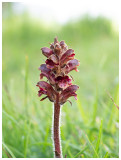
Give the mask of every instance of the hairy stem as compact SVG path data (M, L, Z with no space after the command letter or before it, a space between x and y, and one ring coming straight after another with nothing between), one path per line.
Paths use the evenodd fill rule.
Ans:
M59 126L60 111L59 97L59 93L57 93L56 96L56 102L54 104L54 123L53 128L54 126L53 130L54 134L53 132L54 139L54 143L55 153L55 158L62 158L61 153L60 139Z

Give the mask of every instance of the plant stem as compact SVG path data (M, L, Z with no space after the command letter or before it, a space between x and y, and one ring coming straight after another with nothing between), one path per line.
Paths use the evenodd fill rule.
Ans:
M60 111L59 97L59 93L57 93L56 96L56 102L54 104L54 124L53 128L54 126L53 130L54 134L53 132L54 138L54 142L55 154L55 158L62 158L61 151L60 140L59 125Z

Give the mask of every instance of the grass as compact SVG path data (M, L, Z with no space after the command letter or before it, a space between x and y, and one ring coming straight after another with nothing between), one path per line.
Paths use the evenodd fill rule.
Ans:
M51 136L52 118L52 103L47 100L40 102L38 97L36 84L39 80L39 73L38 68L41 63L44 63L45 58L41 53L40 48L44 46L49 46L48 42L52 42L54 37L57 35L60 40L64 39L67 44L75 50L76 56L80 61L79 73L73 71L71 74L74 78L75 82L80 88L78 92L78 99L76 102L73 98L69 98L72 102L72 107L68 102L62 107L61 128L61 137L63 153L64 158L66 154L68 158L92 158L96 157L103 158L114 158L119 157L119 130L118 126L119 118L119 112L111 100L106 91L107 90L113 98L115 103L118 105L119 95L118 72L118 33L114 32L112 27L110 21L100 17L96 19L87 16L77 22L69 23L63 26L48 28L50 27L44 29L44 23L33 20L26 16L18 16L14 15L14 17L3 18L3 65L2 69L3 71L3 88L2 92L3 112L3 120L2 124L3 134L3 154L3 158L13 157L28 158L48 158L53 157L53 149Z

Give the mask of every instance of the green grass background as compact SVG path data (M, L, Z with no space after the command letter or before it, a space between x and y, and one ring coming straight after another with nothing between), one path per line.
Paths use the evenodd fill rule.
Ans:
M67 155L67 158L91 158L96 157L105 158L109 157L110 158L119 157L119 130L118 126L119 120L119 112L111 100L107 93L108 90L118 106L119 102L119 84L118 80L119 68L119 44L118 29L114 28L113 22L103 17L93 18L87 15L80 19L68 22L64 25L57 24L56 22L51 25L44 24L43 22L29 17L27 13L21 15L11 14L3 6L2 33L2 100L3 104L2 115L2 130L3 158L13 157L42 158L48 158L53 157L53 149L51 136L53 104L47 100L40 102L40 99L37 95L38 87L37 89L36 84L39 80L39 73L38 68L40 64L44 63L45 59L40 50L40 48L45 46L49 47L48 42L53 42L54 37L57 36L59 41L64 40L70 48L75 49L76 57L80 61L79 72L80 73L73 71L69 74L73 76L74 80L73 84L79 85L78 95L78 99L76 102L73 97L69 99L72 101L72 107L68 102L64 104L62 108L61 125L61 137L63 156Z

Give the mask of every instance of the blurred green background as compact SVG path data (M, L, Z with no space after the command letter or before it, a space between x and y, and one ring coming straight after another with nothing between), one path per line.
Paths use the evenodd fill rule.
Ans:
M94 18L89 15L85 15L77 20L73 21L70 21L63 25L56 23L50 26L36 19L32 19L26 11L20 15L15 14L12 9L12 3L3 3L2 32L2 99L3 97L2 129L3 158L11 157L44 158L53 157L53 149L51 136L52 120L52 103L47 100L40 102L40 98L37 95L38 87L37 89L36 84L39 80L39 73L38 68L40 64L44 63L45 59L40 50L41 47L49 46L48 42L53 42L55 36L57 36L59 41L64 40L70 48L75 49L76 57L80 61L79 72L80 73L73 71L69 74L73 76L75 81L72 83L79 85L78 95L78 99L76 102L73 97L69 99L72 101L72 107L68 102L64 104L62 108L61 125L61 139L63 152L63 156L67 155L67 158L90 158L94 157L107 158L119 157L119 130L118 126L119 120L119 111L113 103L107 93L108 91L113 98L115 103L119 106L119 84L118 80L119 68L119 41L118 28L114 27L113 22L110 20L100 16L96 18Z

